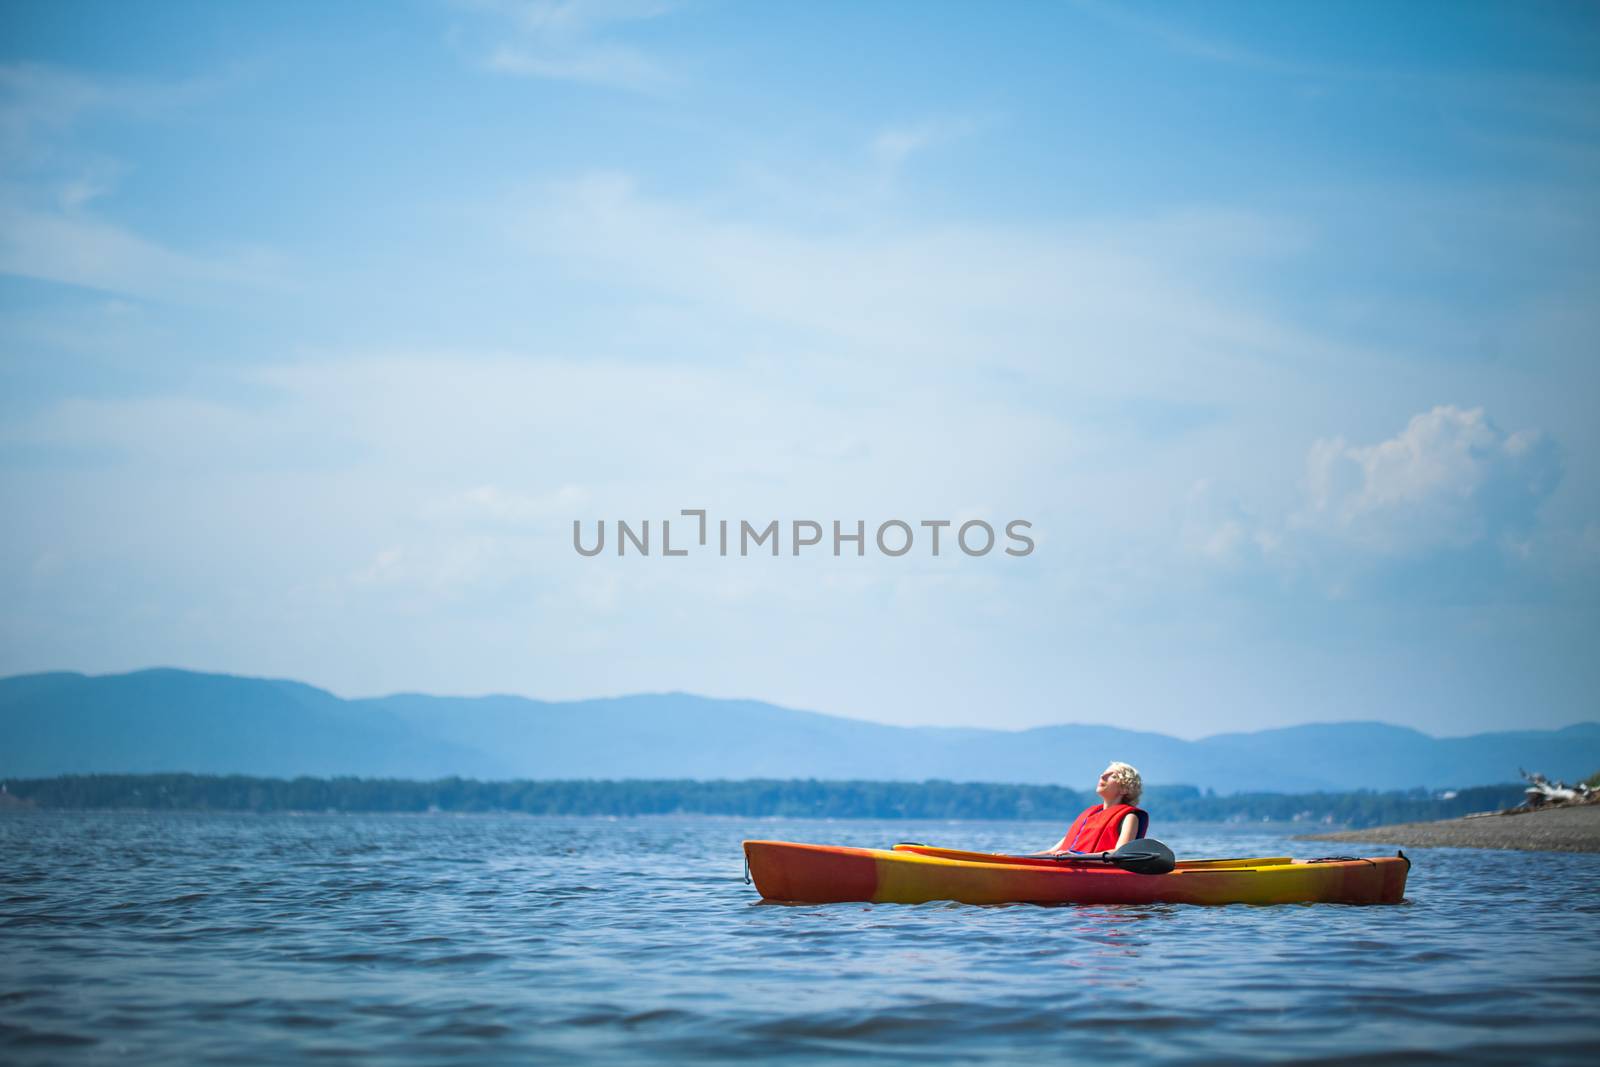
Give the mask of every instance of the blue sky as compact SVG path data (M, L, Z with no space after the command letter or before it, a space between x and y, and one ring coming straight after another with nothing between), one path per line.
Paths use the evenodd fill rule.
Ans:
M1596 719L1600 617L1600 288L1600 16L1580 5L445 3L404 4L6 4L0 14L0 452L0 673L168 666L300 678L342 694L514 692L554 699L682 688L910 725L1114 722L1188 736L1309 721L1383 719L1446 735ZM696 506L730 519L1029 519L1039 547L1029 558L583 559L570 548L572 519L661 519Z

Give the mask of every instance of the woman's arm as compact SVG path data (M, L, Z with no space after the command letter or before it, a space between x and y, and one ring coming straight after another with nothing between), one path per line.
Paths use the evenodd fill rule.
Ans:
M1116 848L1120 848L1136 838L1138 824L1138 816L1129 813L1122 821Z

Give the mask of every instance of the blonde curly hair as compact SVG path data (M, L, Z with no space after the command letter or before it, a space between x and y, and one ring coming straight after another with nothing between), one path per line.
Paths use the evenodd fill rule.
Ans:
M1111 777L1123 790L1122 802L1131 805L1137 805L1142 793L1142 779L1137 769L1126 763L1113 761L1108 766L1105 773L1109 773Z

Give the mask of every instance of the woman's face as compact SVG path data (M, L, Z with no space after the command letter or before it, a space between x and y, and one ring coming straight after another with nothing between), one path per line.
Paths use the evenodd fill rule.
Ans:
M1120 800L1123 790L1122 784L1113 778L1113 771L1108 768L1100 776L1096 792L1106 803L1115 803Z

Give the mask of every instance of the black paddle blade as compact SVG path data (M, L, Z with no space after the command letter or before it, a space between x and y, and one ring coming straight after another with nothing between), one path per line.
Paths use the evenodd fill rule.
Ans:
M1169 873L1175 869L1175 856L1169 847L1155 839L1141 838L1132 841L1106 856L1106 862L1134 873L1152 875Z

